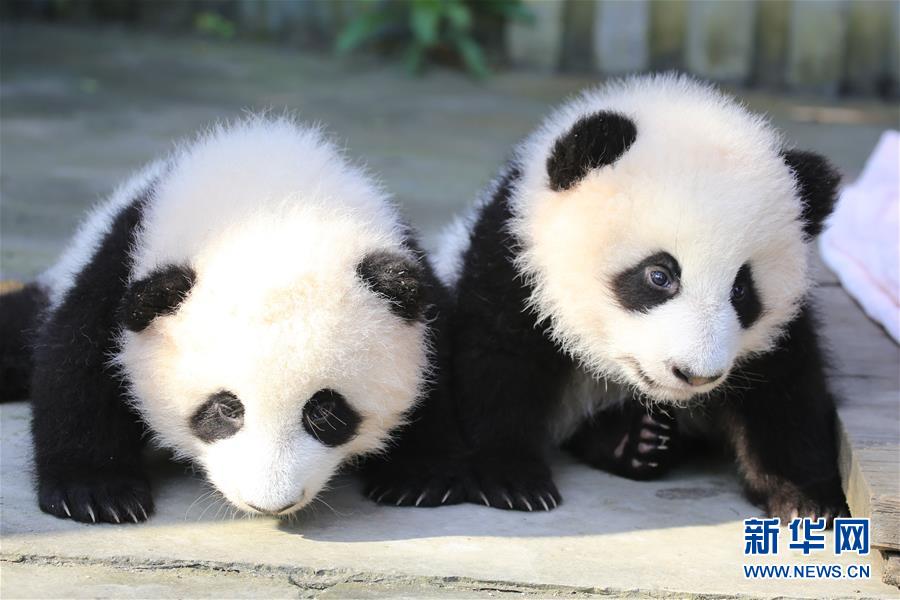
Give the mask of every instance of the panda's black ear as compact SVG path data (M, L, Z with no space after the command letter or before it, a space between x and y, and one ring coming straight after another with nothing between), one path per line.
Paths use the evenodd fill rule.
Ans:
M389 251L374 251L365 256L357 266L357 273L361 280L375 293L388 301L390 311L405 320L411 322L421 318L424 306L423 269L419 262L412 258Z
M153 272L145 278L132 282L126 290L119 309L119 318L123 325L131 331L139 332L143 330L158 316L174 313L190 291L196 279L195 272L190 267L173 265Z
M815 237L822 231L825 219L830 215L834 208L836 202L841 176L826 158L816 153L798 150L788 150L783 152L783 158L795 177L800 198L803 205L801 216L806 234L811 237Z
M554 191L567 190L586 176L590 170L612 164L624 154L636 139L637 130L633 121L626 117L616 113L603 111L579 119L568 132L557 140L547 161L550 188Z

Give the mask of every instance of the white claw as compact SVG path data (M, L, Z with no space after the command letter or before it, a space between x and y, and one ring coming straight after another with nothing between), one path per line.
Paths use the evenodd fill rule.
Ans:
M503 493L503 498L506 503L510 509L513 509L513 504L509 496L505 493Z
M451 489L448 488L448 489L442 497L440 503L443 504L445 503L451 493Z
M133 511L129 508L127 511L129 516L135 524L139 522L137 517Z
M415 502L415 506L418 507L421 503L425 497L427 493L427 490L423 490L421 494L418 497Z
M117 512L111 507L108 508L109 511L113 516L117 524L121 524L121 521L119 516Z
M87 509L87 510L92 520L92 522L96 523L97 522L95 514L91 506L89 505L88 504Z
M369 498L374 500L376 494L380 488L380 486L377 486L371 490L368 495Z
M70 510L65 501L62 501L61 503L64 511L69 518L73 517L72 516Z
M533 507L532 506L524 496L520 495L519 497L520 499L525 505L526 506L528 511L533 511Z
M633 458L631 462L632 469L633 468L638 468L642 467L644 463L635 458Z
M554 509L558 507L558 504L554 497L551 495L550 494L550 499Z
M409 495L409 491L408 491L404 493L398 498L398 499L395 504L395 506L400 506L404 499Z
M545 511L549 511L550 509L547 503L544 499L543 497L539 497L539 499L544 508Z
M148 515L146 511L142 505L139 505L139 507L142 513L144 521L148 519Z
M388 488L388 489L376 498L375 501L376 503L380 503L383 498L390 492L392 488Z
M657 450L667 450L668 448L665 441L663 441L657 448Z
M656 462L648 462L647 464L651 467L658 467L658 463Z
M656 423L657 426L663 429L669 430L670 428L671 430L671 426L667 424L659 422L660 423Z
M479 494L481 499L485 506L490 506L490 504L486 496L483 491L479 491Z

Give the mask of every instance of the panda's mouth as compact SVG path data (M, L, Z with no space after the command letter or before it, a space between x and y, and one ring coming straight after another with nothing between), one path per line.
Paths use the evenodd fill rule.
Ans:
M646 385L649 387L660 387L659 384L650 378L643 370L635 360L635 369L639 379Z
M256 506L250 503L245 503L251 508L258 513L271 516L283 516L291 513L297 510L299 507L300 502L295 502L274 510L267 510Z
M655 380L645 372L640 363L636 358L629 356L623 356L618 359L630 368L631 374L631 378L636 380L643 385L639 385L643 392L655 397L660 396L678 399L685 399L693 395L691 394L686 394L683 388L662 384Z
M303 490L297 500L289 504L275 508L267 508L242 500L238 502L231 502L248 513L274 517L285 517L291 515L304 507L308 502L306 490Z

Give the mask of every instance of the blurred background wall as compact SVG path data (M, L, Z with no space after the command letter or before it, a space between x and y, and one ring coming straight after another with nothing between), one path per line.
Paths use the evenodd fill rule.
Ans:
M222 38L248 38L268 40L298 47L348 53L372 50L400 60L415 73L434 63L455 64L481 78L494 69L517 68L553 72L592 72L608 75L674 68L727 84L758 88L836 95L898 96L898 40L900 36L900 3L895 0L249 0L0 0L0 17L6 22L33 20L92 25L117 23L127 27L189 33Z

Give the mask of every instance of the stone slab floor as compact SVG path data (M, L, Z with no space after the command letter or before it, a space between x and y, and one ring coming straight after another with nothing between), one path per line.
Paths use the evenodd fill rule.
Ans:
M159 514L142 526L85 526L48 517L37 510L31 485L27 403L0 406L0 597L497 597L513 594L534 596L719 597L900 597L897 589L881 584L876 572L867 580L750 581L743 578L743 518L760 514L742 498L732 466L718 461L686 467L659 482L637 483L587 469L560 455L555 461L558 484L567 502L553 513L512 513L468 505L420 510L377 507L361 498L354 478L342 476L312 509L292 521L240 517L213 497L188 468L157 457L154 480ZM29 278L53 261L84 210L132 170L171 147L172 141L219 119L235 118L244 110L290 110L309 120L322 121L383 179L430 245L437 231L488 181L513 143L529 131L552 104L595 80L506 72L481 85L454 73L437 71L422 79L407 79L398 68L363 57L348 63L280 48L141 35L125 32L30 27L0 30L0 241L2 278ZM831 105L812 98L784 98L748 93L749 105L768 112L799 146L817 149L832 157L852 179L884 127L896 126L896 108L864 101ZM786 531L782 533L782 554L769 561L794 564L855 564L866 559L786 551ZM834 281L822 270L819 280Z

